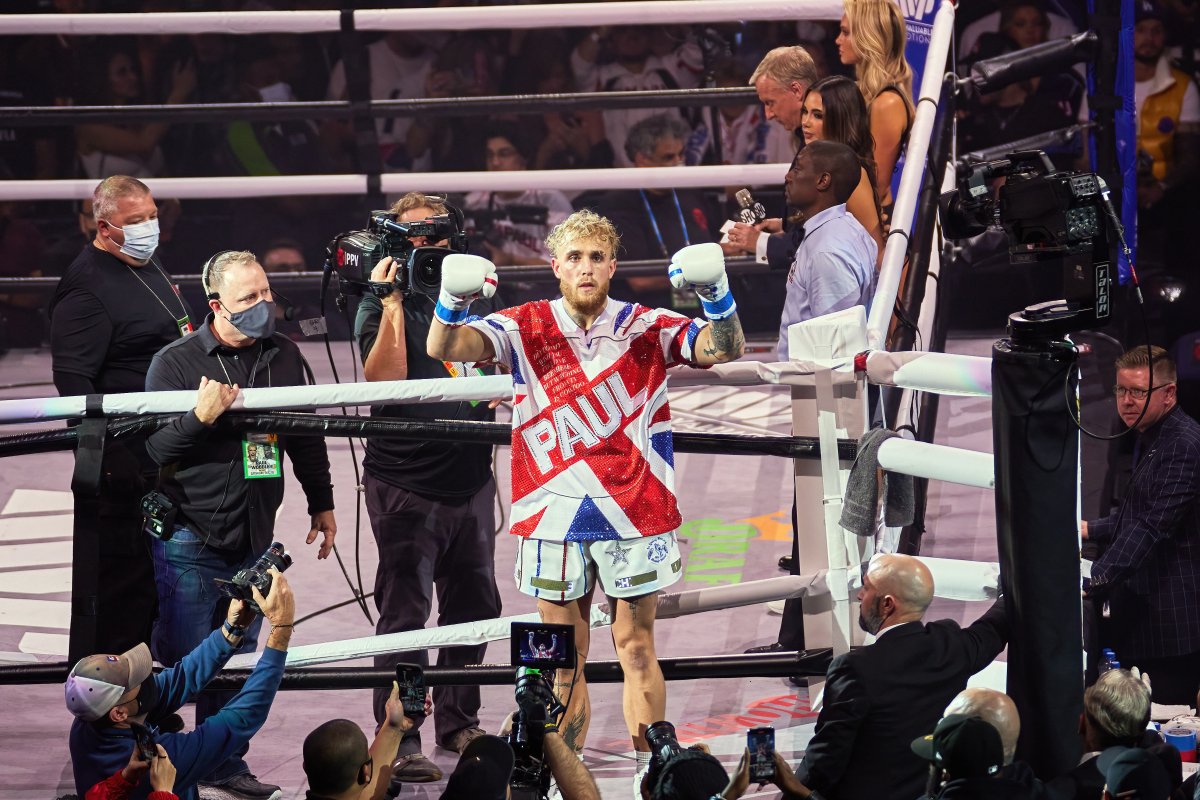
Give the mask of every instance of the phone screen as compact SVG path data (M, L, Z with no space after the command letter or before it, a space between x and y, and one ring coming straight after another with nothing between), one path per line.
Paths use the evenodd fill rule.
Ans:
M771 727L750 728L747 732L747 747L749 751L749 771L752 782L765 782L771 780L775 777L775 770L773 756L775 745L775 730Z
M426 690L423 672L423 668L417 664L400 663L396 665L396 679L399 686L399 695L403 706L405 717L423 717L425 713L425 704Z
M525 623L512 623L510 635L511 645L511 665L540 669L574 669L576 665L576 657L573 626L569 625Z
M136 743L139 753L139 760L149 762L157 755L157 749L153 734L145 727L137 723L131 723L131 728L134 734Z

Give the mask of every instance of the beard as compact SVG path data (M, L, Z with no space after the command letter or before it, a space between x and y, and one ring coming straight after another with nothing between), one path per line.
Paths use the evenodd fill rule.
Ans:
M878 615L878 607L869 608L865 606L860 606L860 610L858 622L859 626L863 631L872 635L877 635L882 626L883 619Z
M1135 51L1134 56L1136 61L1146 66L1151 66L1157 63L1161 55L1161 51L1152 55Z
M581 293L564 279L560 279L560 291L568 304L576 311L585 315L592 315L601 311L607 303L609 283L595 278L595 288L588 294Z

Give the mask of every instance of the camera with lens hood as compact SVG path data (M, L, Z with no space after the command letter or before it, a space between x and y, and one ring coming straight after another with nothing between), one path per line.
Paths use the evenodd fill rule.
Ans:
M292 565L292 558L281 542L274 542L255 562L252 566L237 571L230 580L213 579L218 589L225 596L245 602L257 613L262 614L261 610L253 596L252 587L256 587L264 597L270 592L273 580L268 570L274 566L280 573L285 571Z

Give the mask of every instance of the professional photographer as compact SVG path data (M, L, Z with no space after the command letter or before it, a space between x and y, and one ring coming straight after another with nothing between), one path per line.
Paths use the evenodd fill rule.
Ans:
M197 783L244 748L265 721L282 676L295 615L295 600L287 581L277 569L270 568L268 592L264 597L257 583L251 590L253 599L271 625L266 647L242 688L219 712L199 722L190 733L165 733L155 730L156 722L194 699L241 645L245 631L255 616L250 604L232 600L223 626L210 634L174 666L153 674L150 650L144 643L120 655L93 655L79 661L69 674L64 691L68 710L75 716L68 741L78 795L84 796L88 789L111 775L127 762L130 746L153 748L161 744L176 769L174 792L183 800L197 800ZM254 797L230 785L222 787L225 798ZM278 787L266 797L279 798Z
M330 720L313 730L305 739L303 745L303 769L309 785L305 800L381 800L387 791L391 772L387 766L394 760L403 732L412 728L412 721L405 716L398 683L393 682L393 687L386 705L387 716L381 725L368 751L365 735L356 723L345 719Z
M375 438L367 441L364 463L366 507L380 555L374 590L378 613L377 634L422 629L430 616L436 584L440 626L500 617L501 603L494 572L496 487L492 472L492 446L487 444ZM433 299L416 290L404 294L394 285L402 263L386 256L372 268L371 281L393 285L392 293L381 298L366 292L358 307L355 329L367 381L446 378L482 374L471 364L433 359L424 350L434 310ZM434 687L434 725L437 744L460 753L473 738L484 733L479 726L480 687L463 685ZM462 402L382 405L372 407L372 416L413 420L493 421L496 415L488 403ZM419 718L405 735L391 773L397 781L428 782L442 779L441 770L422 753ZM400 224L447 216L448 208L437 198L409 192L389 210ZM439 649L438 666L458 666L481 662L486 645ZM376 657L376 667L390 667L401 661L429 662L426 651ZM374 711L377 722L385 719L386 690L375 691ZM446 245L413 236L405 246ZM486 314L500 306L486 303Z
M202 283L211 311L198 332L161 350L152 361L146 382L147 391L186 390L199 386L196 407L149 437L146 450L162 470L158 489L146 506L163 534L152 542L161 613L151 641L155 655L163 664L176 661L207 637L227 600L212 583L251 566L273 540L275 520L284 492L282 453L286 451L307 499L311 522L306 541L311 544L323 533L318 558L326 558L332 549L336 532L327 450L323 438L216 431L212 426L234 401L240 388L305 385L305 365L297 345L275 330L274 302L267 276L251 252L224 251L211 258L202 271ZM269 798L277 788L258 783L249 774L244 747L204 780L247 798ZM219 710L229 696L210 692L197 700L197 723ZM244 629L241 652L253 652L257 644L258 624Z
M548 677L522 669L518 674L516 685L517 710L503 722L501 732L513 754L507 768L514 796L540 798L548 795L544 790L552 780L556 790L553 794L562 800L600 800L600 794L594 778L576 751L560 735L557 721L563 709L556 696ZM443 795L443 800L453 800L450 796ZM479 741L496 737L481 737Z
M87 793L84 800L125 800L138 786L148 773L151 790L147 796L147 800L178 800L178 796L172 792L177 772L162 744L154 744L156 755L147 760L142 753L140 747L135 744L128 764L109 778L93 786Z
M100 182L93 193L92 214L96 225L94 238L82 248L58 284L49 306L52 367L55 387L64 396L142 391L151 359L158 350L193 330L188 306L154 256L159 240L158 209L147 185L134 178L117 174ZM121 651L149 638L157 604L153 583L153 564L140 527L139 500L154 479L155 466L147 456L143 437L123 438L118 442L106 442L98 493L75 492L74 513L76 530L89 530L100 542L96 607L96 647Z

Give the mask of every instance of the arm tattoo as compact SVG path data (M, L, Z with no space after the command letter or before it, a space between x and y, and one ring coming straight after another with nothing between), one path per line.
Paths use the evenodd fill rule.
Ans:
M586 722L586 715L584 710L580 709L561 731L561 736L570 749L577 752L581 749L582 743L581 741L583 729Z
M724 319L710 321L710 346L703 349L704 354L713 357L723 354L735 356L741 355L744 345L744 334L738 317L736 313Z

